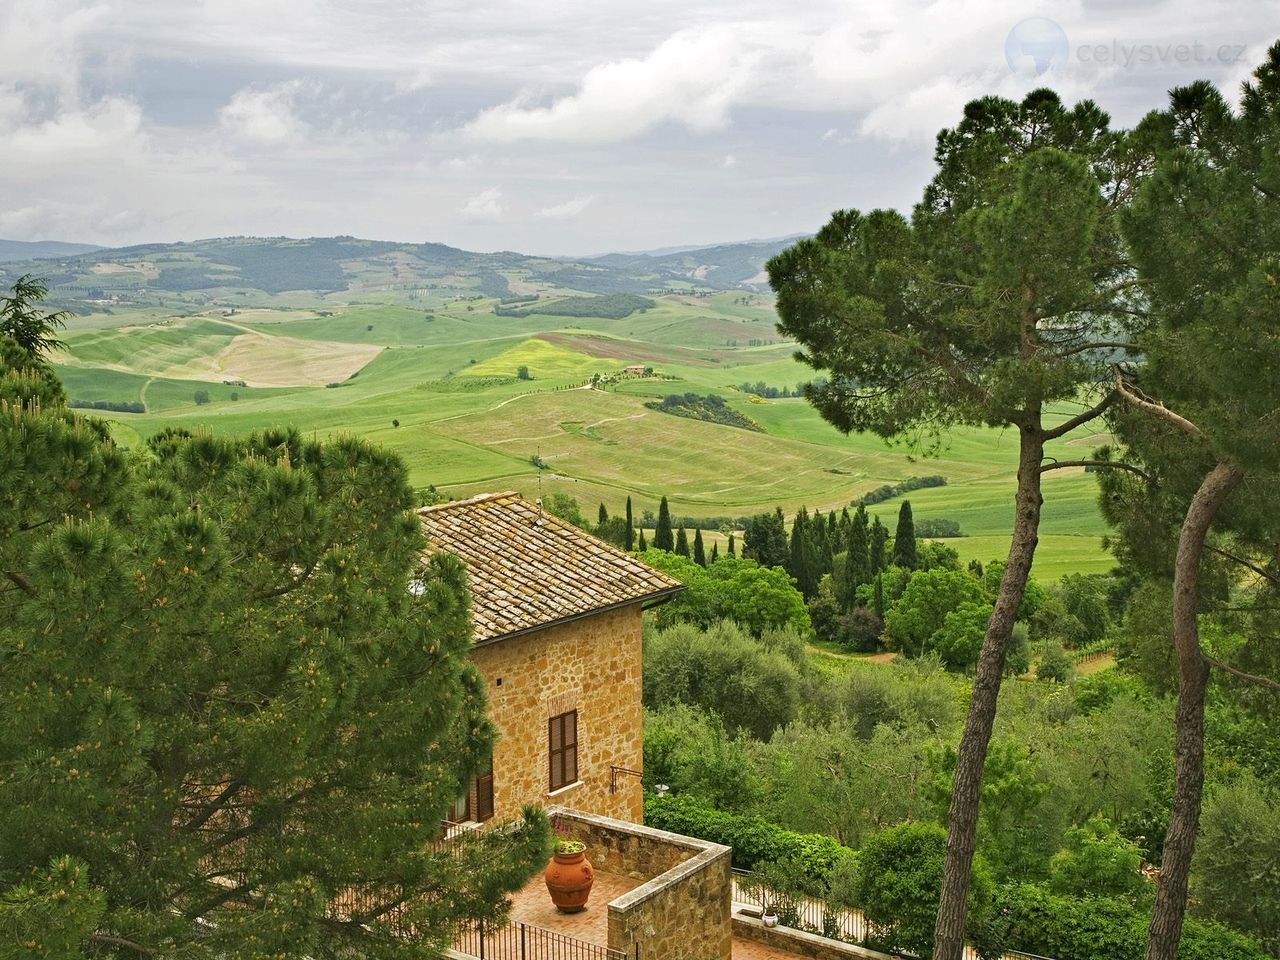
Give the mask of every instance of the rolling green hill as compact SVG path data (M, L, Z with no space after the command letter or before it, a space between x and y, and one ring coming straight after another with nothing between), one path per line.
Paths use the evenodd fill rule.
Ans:
M241 432L286 422L319 434L354 432L395 449L406 459L413 481L458 496L512 488L529 497L568 492L592 515L597 501L618 512L630 495L638 516L667 495L677 516L742 516L766 510L843 507L869 490L919 474L943 474L947 485L909 493L916 517L955 520L965 536L947 541L965 557L984 561L1004 555L1011 525L1017 438L989 429L956 429L929 459L870 437L841 435L798 397L765 400L739 389L744 382L791 390L811 376L776 329L769 293L688 286L666 294L644 287L652 306L626 313L614 297L605 316L580 316L599 290L555 288L560 301L573 297L571 315L502 315L503 297L478 295L490 268L518 284L533 284L534 271L589 268L639 284L636 270L658 271L651 261L573 265L512 254L472 255L446 247L413 255L437 258L423 267L406 260L405 245L336 238L331 241L224 241L101 252L57 263L78 277L133 276L135 302L69 303L83 312L68 323L65 352L56 357L69 397L81 401L142 402L146 413L105 413L121 443L134 447L167 425L202 426L217 432ZM1038 573L1043 577L1110 568L1093 476L1063 470L1048 474ZM170 270L200 270L206 278L232 273L276 289L300 276L321 277L320 257L358 249L362 256L339 262L346 288L321 293L193 288L157 285ZM672 394L722 397L726 408L760 425L761 432L664 413L645 405ZM1078 458L1103 439L1085 434L1056 441L1050 455ZM869 508L891 525L902 500L897 497ZM245 251L263 245L278 249L260 264ZM653 368L653 377L623 374L632 364ZM673 254L681 270L704 252ZM375 290L379 270L400 280ZM422 286L424 270L448 285Z

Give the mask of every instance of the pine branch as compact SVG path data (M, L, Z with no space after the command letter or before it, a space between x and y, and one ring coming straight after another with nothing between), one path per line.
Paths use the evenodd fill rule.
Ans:
M154 948L150 948L131 940L118 936L107 934L96 933L90 935L88 939L93 943L124 948L145 956L154 956L156 952Z
M1067 434L1076 428L1096 418L1115 402L1117 395L1115 391L1109 391L1098 404L1069 419L1057 427L1044 432L1044 439L1049 440L1056 439Z
M1204 661L1210 665L1218 668L1244 682L1273 690L1280 691L1280 683L1270 678L1253 674L1240 670L1211 657L1202 654Z
M1117 393L1131 405L1157 418L1162 419L1193 437L1200 438L1204 435L1195 424L1161 404L1151 400L1125 383L1121 372L1118 368L1114 371Z
M1221 556L1243 566L1272 583L1280 585L1280 577L1247 560L1221 548L1209 546L1208 549Z
M1051 470L1073 467L1086 467L1091 466L1101 468L1123 470L1137 475L1151 483L1155 479L1147 472L1133 465L1121 462L1091 459L1082 459L1084 460L1056 461L1040 465L1039 472L1042 474Z
M24 574L14 571L5 571L4 576L19 588L29 595L35 595L36 591L32 583Z

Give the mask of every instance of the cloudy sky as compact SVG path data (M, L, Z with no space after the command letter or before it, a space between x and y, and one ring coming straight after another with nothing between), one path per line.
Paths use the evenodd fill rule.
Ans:
M0 237L119 244L237 234L333 235L444 242L468 248L575 254L786 235L816 229L834 207L910 206L931 171L932 138L974 96L990 92L1013 96L1047 83L1071 100L1090 96L1126 125L1161 103L1168 88L1204 76L1234 92L1280 31L1280 0L1085 0L1015 4L998 0L806 0L791 13L775 0L188 0L0 0Z

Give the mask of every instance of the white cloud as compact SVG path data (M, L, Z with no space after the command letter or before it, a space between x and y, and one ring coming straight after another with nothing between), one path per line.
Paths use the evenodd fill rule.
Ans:
M571 199L559 204L543 208L538 211L537 217L551 219L571 219L580 215L595 199L594 194Z
M222 128L233 135L250 142L267 145L277 145L299 140L307 134L307 126L296 114L297 100L305 85L300 81L295 80L268 86L256 85L239 90L225 106L220 109L218 115Z
M721 164L723 168L728 169L737 165L738 161L735 155L731 154L727 154L723 159Z
M500 202L502 197L502 191L494 186L484 190L468 199L458 210L464 217L477 220L496 220L502 216L503 208Z
M701 133L721 128L728 122L730 108L738 101L755 71L755 63L767 49L755 35L760 31L752 25L742 24L693 29L675 33L644 57L612 61L592 68L583 78L576 93L555 100L548 106L534 106L526 96L483 111L468 124L465 131L477 139L503 143L529 139L598 143L629 139L664 123L678 123Z

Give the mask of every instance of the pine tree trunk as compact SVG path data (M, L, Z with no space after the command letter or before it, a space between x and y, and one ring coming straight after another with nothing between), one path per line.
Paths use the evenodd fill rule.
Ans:
M1180 532L1175 567L1172 613L1172 640L1179 663L1180 685L1176 710L1175 769L1174 791L1153 913L1143 960L1176 960L1188 894L1188 881L1201 809L1204 775L1204 725L1205 697L1209 668L1200 651L1197 618L1201 561L1208 531L1221 505L1242 478L1242 471L1229 461L1222 461L1205 477L1190 504Z
M948 836L939 908L935 929L934 960L962 960L970 873L975 848L982 774L997 707L997 699L1013 625L1024 594L1037 543L1042 500L1040 467L1043 457L1044 440L1038 420L1032 426L1021 427L1014 533L994 607L986 631L975 678L967 720L959 748L948 819Z

